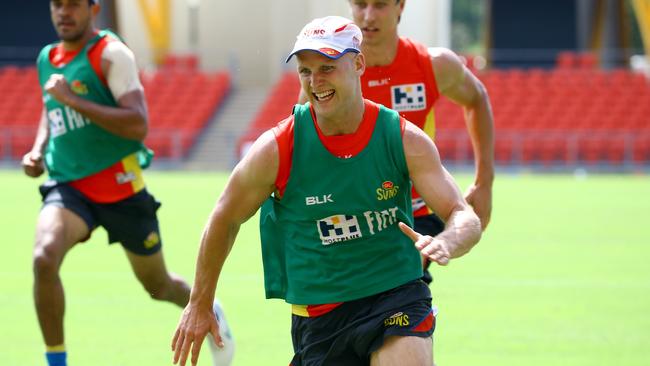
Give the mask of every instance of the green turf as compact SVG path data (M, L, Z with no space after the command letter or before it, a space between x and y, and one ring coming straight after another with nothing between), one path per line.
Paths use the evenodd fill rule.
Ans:
M434 268L433 300L440 308L435 340L435 352L438 365L541 365L647 365L650 358L650 225L650 176L591 176L579 180L572 176L502 175L495 182L493 221L476 250L445 268ZM67 295L66 323L70 365L118 366L171 365L170 340L181 310L149 299L135 279L119 246L107 247L105 234L99 229L90 241L72 250L64 263L62 275ZM0 258L0 365L43 365L43 348L31 300L31 250L35 220L39 205L37 182L12 171L0 171L0 194L3 254ZM218 292L225 308L237 342L235 365L287 365L291 356L288 306L280 301L264 301L256 217L244 226L223 273ZM173 173L151 172L146 176L150 189L163 203L160 214L167 267L192 281L198 242L202 228L226 178L224 174ZM210 366L209 352L204 352L199 365ZM461 185L467 185L469 176L462 176Z

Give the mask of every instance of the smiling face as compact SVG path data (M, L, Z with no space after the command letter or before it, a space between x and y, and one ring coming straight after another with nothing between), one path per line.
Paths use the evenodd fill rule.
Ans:
M297 54L298 71L301 85L319 120L326 119L341 120L353 107L356 100L361 97L360 84L360 77L365 69L365 61L363 55L353 52L349 52L335 60L327 57L315 51L305 50Z
M62 41L69 43L77 43L93 33L93 18L99 10L99 6L90 4L88 0L53 0L49 2L52 22L59 37Z
M349 0L349 2L355 24L361 28L363 35L363 45L379 45L397 36L397 26L404 7L405 0Z

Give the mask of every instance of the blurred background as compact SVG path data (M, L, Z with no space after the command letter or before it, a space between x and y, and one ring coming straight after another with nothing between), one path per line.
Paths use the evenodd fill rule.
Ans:
M633 172L646 171L650 165L650 73L648 53L650 46L650 0L557 0L535 1L499 0L409 0L400 25L402 35L411 36L430 46L446 46L459 53L487 87L493 106L496 130L495 153L499 169L532 169L544 171L572 171L579 168L596 171ZM312 18L332 14L350 17L347 0L264 0L101 0L100 27L115 29L135 52L146 92L150 116L150 133L146 142L156 152L158 168L230 170L257 136L289 114L300 90L293 64L283 63L301 26ZM3 166L17 166L20 157L31 147L42 107L34 62L40 47L56 40L45 1L31 0L5 3L0 18L0 87L4 93L0 101L0 160ZM436 106L436 120L440 121L436 141L445 164L459 169L472 167L472 152L460 109L443 98Z

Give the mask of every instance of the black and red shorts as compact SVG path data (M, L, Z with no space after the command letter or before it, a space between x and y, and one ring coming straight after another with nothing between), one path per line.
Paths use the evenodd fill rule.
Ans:
M93 202L76 189L65 183L60 183L49 180L39 187L43 202L43 207L50 205L66 208L79 216L86 224L91 233L98 226L104 227L108 234L109 243L120 242L124 248L135 254L144 255L152 255L160 250L162 244L157 216L157 211L161 204L150 194L144 189L130 197L114 203L99 203Z
M295 354L289 366L309 366L324 365L349 366L369 365L371 354L382 346L385 338L391 336L414 336L426 338L432 336L435 328L435 316L431 303L431 294L427 284L418 279L383 293L344 303L324 315L313 317L292 316L292 339Z

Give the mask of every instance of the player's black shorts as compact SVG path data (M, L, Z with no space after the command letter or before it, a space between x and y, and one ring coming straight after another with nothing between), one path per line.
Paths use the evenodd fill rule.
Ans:
M66 208L78 215L84 220L91 232L98 226L104 227L108 234L109 243L120 242L124 248L136 254L143 255L150 255L159 251L162 245L156 213L161 204L144 189L129 198L113 203L106 204L93 202L77 190L65 183L59 183L52 181L47 181L39 187L43 202L43 207L50 205Z
M292 315L292 341L295 354L289 366L354 366L369 365L371 354L382 346L384 339L389 336L406 336L431 337L435 327L435 316L431 304L431 294L427 285L418 279L383 293L344 303L326 314L316 317L304 317Z
M423 235L428 235L433 237L437 235L443 231L445 226L444 222L440 218L434 214L429 215L416 217L414 219L414 230L419 233ZM424 268L422 280L429 285L432 281L432 276L429 270L430 261L427 261Z

